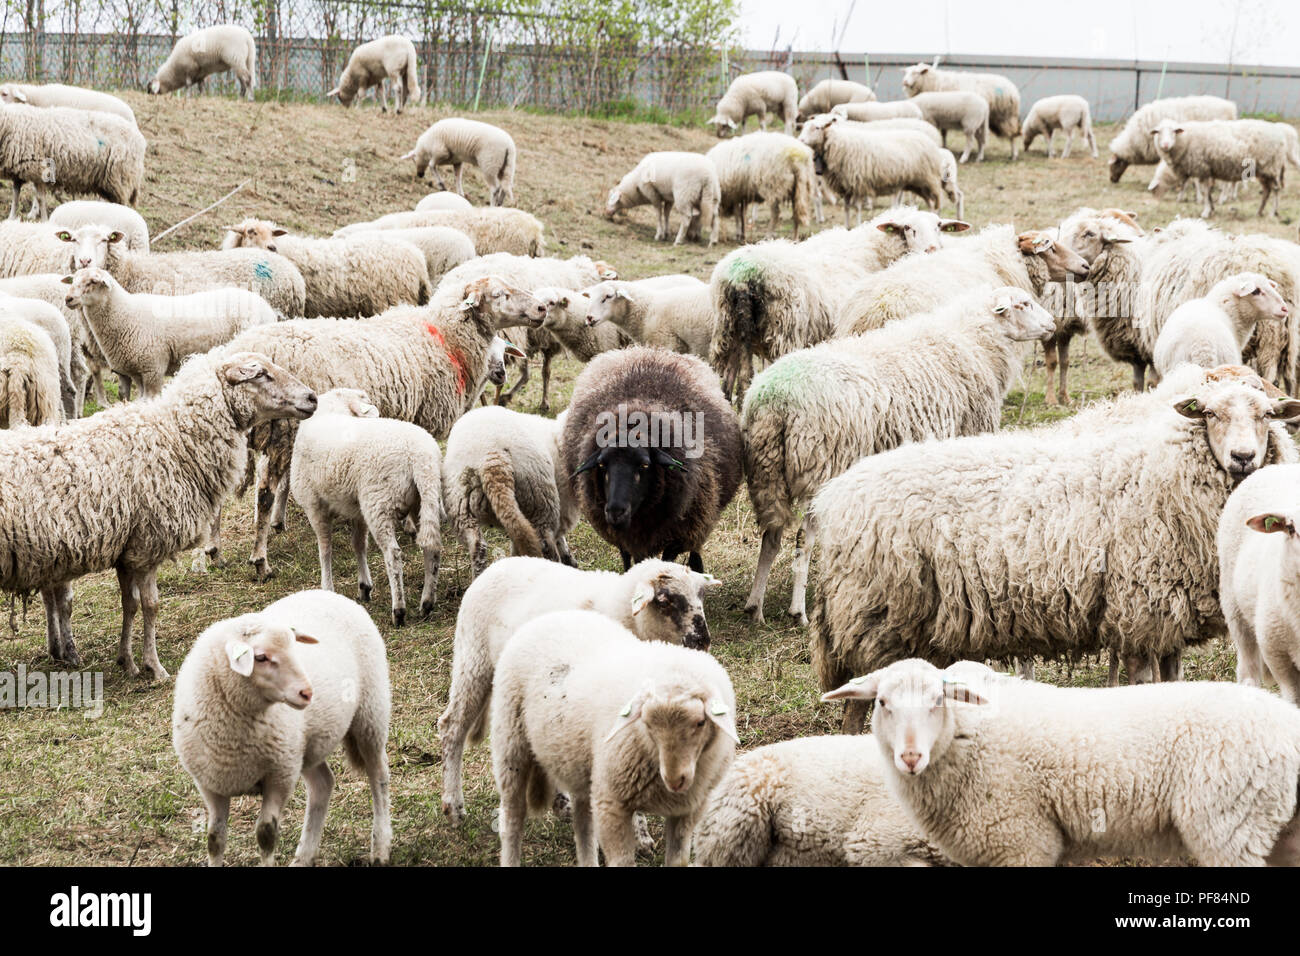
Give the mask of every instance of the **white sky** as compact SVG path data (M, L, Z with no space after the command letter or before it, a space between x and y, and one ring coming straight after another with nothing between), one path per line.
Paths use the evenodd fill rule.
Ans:
M901 0L741 0L742 45L752 49L786 49L855 52L994 54L1211 62L1231 61L1242 65L1300 66L1300 3L1290 0Z

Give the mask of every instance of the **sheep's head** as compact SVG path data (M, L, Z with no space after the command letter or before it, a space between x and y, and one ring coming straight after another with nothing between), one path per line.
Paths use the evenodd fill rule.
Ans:
M1070 277L1084 278L1088 274L1089 264L1083 257L1065 244L1054 239L1045 231L1028 231L1017 236L1018 247L1022 255L1029 257L1033 256L1041 259L1047 270L1048 278L1052 281L1061 282Z
M693 571L683 565L650 559L640 562L624 573L635 582L631 599L632 628L642 640L657 640L706 651L711 641L703 605L703 592L722 583L711 575Z
M601 446L574 472L573 479L587 472L593 472L597 499L604 499L604 519L612 529L624 531L631 527L633 518L645 503L658 500L668 493L668 476L675 472L685 472L686 464L667 449L636 444Z
M586 318L587 325L591 326L625 315L632 300L631 295L624 286L611 281L605 281L586 290L586 294L589 303Z
M813 117L804 124L798 138L802 142L818 152L824 147L828 129L845 120L839 113L824 113Z
M346 69L338 85L327 93L326 97L337 97L344 107L350 107L355 100L359 84Z
M1290 315L1290 307L1283 298L1276 282L1263 274L1251 272L1244 272L1229 277L1221 282L1216 289L1221 300L1239 299L1256 318L1263 320L1284 320Z
M989 701L964 682L920 659L908 659L856 679L822 696L823 701L843 700L876 701L872 721L872 732L885 757L901 775L910 776L920 774L945 752L953 740L956 729L956 710L951 701L985 706Z
M989 312L998 318L1001 326L1009 338L1014 341L1047 340L1055 333L1055 323L1052 315L1037 302L1035 298L1025 291L1016 287L1006 286L995 290L989 298Z
M910 96L925 89L926 76L931 72L932 68L930 64L918 63L907 68L904 73L902 83L904 91Z
M363 390L350 388L337 388L318 395L317 415L336 414L359 418L380 418L379 409L369 401L367 394Z
M287 231L276 226L272 221L248 218L237 224L225 227L225 237L222 244L222 249L247 248L260 248L273 252L278 251L274 239L287 234Z
M901 239L907 252L932 253L943 247L942 235L962 232L971 228L970 224L961 220L941 219L931 212L902 207L891 211L875 222L877 230Z
M85 225L73 230L60 230L55 233L56 238L71 245L69 268L73 271L86 268L107 268L111 250L124 248L125 233L98 225Z
M110 293L114 283L109 273L100 268L82 268L72 275L65 276L59 281L69 286L64 301L67 308L76 310L103 301Z
M1186 132L1185 126L1180 122L1169 118L1161 121L1151 132L1156 150L1161 153L1168 152L1174 148L1178 136Z
M299 645L315 645L318 639L287 626L266 620L258 615L248 615L231 623L236 625L239 634L225 641L224 650L230 670L246 681L257 694L269 704L283 703L297 710L305 709L313 698L313 689L299 658Z
M28 103L28 98L26 94L14 84L4 84L0 86L0 102L7 104L24 104Z
M1108 172L1111 183L1118 183L1130 163L1113 152L1108 161Z
M722 138L726 136L732 135L738 130L738 125L735 120L721 113L714 113L716 114L707 121L706 125L714 128L717 137Z
M494 386L503 386L506 381L506 356L521 359L526 359L527 354L505 339L499 336L494 336L489 345L487 356L487 378Z
M661 780L670 793L686 793L693 784L699 759L705 749L719 737L731 740L730 747L739 743L731 702L715 687L694 692L675 689L658 690L649 686L634 696L623 706L606 740L611 740L638 724L650 738L657 750Z
M555 331L575 330L587 324L586 319L591 300L583 293L565 289L548 287L533 290L533 296L544 305L547 314L541 326L545 329Z
M467 283L463 290L460 309L463 314L474 317L490 331L520 325L536 328L541 326L546 317L546 306L529 293L514 287L498 276L491 275L478 278Z
M1147 188L1150 193L1159 199L1169 190L1181 187L1184 180L1177 174L1169 164L1162 159L1156 166L1151 180Z
M1069 229L1060 235L1060 243L1079 254L1089 265L1096 265L1100 256L1107 246L1118 243L1128 243L1141 234L1140 228L1135 232L1136 224L1130 227L1118 219L1098 212L1096 215L1075 220Z
M224 384L232 413L239 428L249 428L267 421L282 419L302 420L312 416L318 405L317 397L311 389L284 369L274 364L264 355L252 351L232 354L217 365L217 378Z
M1204 385L1192 396L1179 399L1172 407L1181 415L1203 425L1210 451L1221 469L1234 481L1239 481L1263 466L1267 460L1271 421L1294 419L1300 415L1300 399L1271 399L1261 391L1241 382L1227 381Z

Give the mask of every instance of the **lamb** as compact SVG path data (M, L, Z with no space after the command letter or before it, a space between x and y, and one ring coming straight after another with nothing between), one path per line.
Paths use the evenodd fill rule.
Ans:
M132 208L118 204L100 201L72 201L62 203L51 212L48 221L50 226L72 231L84 225L99 225L120 231L124 234L128 250L146 253L150 251L148 226L143 217Z
M989 102L989 127L992 133L1010 140L1013 162L1018 156L1017 137L1020 133L1020 100L1018 88L1007 78L999 74L946 70L924 63L918 63L905 70L902 83L905 92L910 98L927 91L966 90L978 93Z
M845 119L862 122L867 122L901 118L911 118L922 120L923 114L919 107L909 100L888 102L859 102L838 104L828 111L842 115Z
M669 232L669 210L675 210L682 221L673 245L680 245L686 238L701 238L706 229L709 235L708 246L716 244L718 233L718 212L721 196L718 174L713 162L706 156L685 152L655 152L646 155L620 182L610 193L605 208L605 218L612 220L617 211L649 203L655 206L658 214L656 241L667 240Z
M494 336L489 345L486 360L487 371L484 386L490 382L499 390L503 387L506 381L506 360L507 356L519 359L526 359L526 353L505 339L500 336ZM480 392L480 400L483 405L488 405L485 386Z
M1200 181L1182 177L1177 173L1164 161L1160 160L1157 164L1147 188L1148 192L1160 199L1170 190L1175 188L1179 190L1177 198L1178 202L1185 202L1188 186L1194 186L1198 203L1203 201L1203 188ZM1239 180L1220 182L1219 204L1236 199L1243 181Z
M620 328L635 342L680 353L686 353L707 360L714 327L714 317L712 297L708 284L689 276L683 276L681 281L665 286L657 286L644 281L606 281L587 290L590 303L586 322L595 326L607 321Z
M661 551L666 562L686 550L692 570L704 571L700 550L740 483L740 435L735 416L712 370L699 358L638 346L596 356L577 379L563 432L562 451L564 466L583 515L601 537L619 549L625 570L637 561Z
M420 228L376 230L351 233L347 239L374 238L385 238L406 242L416 247L424 255L430 286L435 287L447 272L477 255L473 242L466 233L447 227L418 227Z
M649 559L639 562L620 576L608 571L584 571L532 557L513 557L496 562L473 582L462 598L456 626L448 707L437 720L443 767L442 810L455 826L465 819L461 764L466 741L477 745L486 735L494 670L501 653L522 626L546 613L571 610L591 610L611 619L643 641L658 641L707 651L710 639L703 603L704 593L721 582L676 564Z
M106 92L61 84L39 84L5 83L0 86L0 103L11 104L24 104L40 108L61 107L109 113L120 117L137 126L133 110L125 101Z
M1164 119L1151 132L1158 155L1180 177L1199 180L1204 200L1202 219L1213 215L1214 207L1213 181L1245 176L1257 179L1264 194L1257 214L1263 217L1269 198L1273 198L1273 216L1277 216L1286 163L1300 165L1300 149L1280 131L1282 125L1249 120L1226 120L1199 122Z
M768 577L785 530L820 487L864 457L908 443L998 430L1004 396L1021 371L1023 343L1052 335L1053 319L1026 291L1013 287L972 291L937 309L862 335L839 339L786 355L758 375L745 397L741 417L745 477L756 520L763 534L755 580L744 610L757 622L763 622L763 602ZM797 537L790 617L806 625L805 591L816 526L807 514Z
M1027 151L1034 140L1040 135L1046 138L1048 159L1053 158L1053 139L1059 129L1067 138L1060 158L1069 158L1076 132L1080 133L1084 142L1089 148L1094 159L1099 156L1091 124L1090 107L1087 100L1082 96L1066 94L1042 98L1034 103L1023 125L1023 147Z
M867 86L853 81L827 79L819 82L798 101L797 116L799 122L803 122L815 115L829 112L839 105L871 103L876 100L876 94Z
M692 831L711 789L727 773L737 742L734 693L727 673L709 653L655 641L646 642L603 614L584 610L547 613L520 628L502 652L496 668L491 709L493 770L500 801L501 865L518 866L526 811L549 805L555 789L570 794L578 865L596 865L598 844L609 866L634 865L637 843L633 817L637 811L665 816L665 864L689 864Z
M479 254L484 255L499 252L517 255L540 256L544 254L544 228L541 222L530 214L518 209L476 208L468 210L429 210L418 212L389 214L369 222L351 224L335 231L334 236L339 237L363 231L431 227L448 227L458 229L469 236Z
M753 114L758 117L761 130L766 131L769 111L779 116L783 122L786 136L792 135L798 114L798 93L796 81L787 74L777 71L762 71L740 75L733 80L716 106L715 113L705 124L714 127L718 137L740 134L748 117Z
M952 865L938 848L924 838L885 786L888 770L874 740L840 736L818 736L795 739L760 747L738 757L721 783L715 788L695 833L696 865L718 867L791 866L931 866Z
M455 192L463 197L463 165L468 162L479 169L490 192L491 206L513 205L513 192L516 163L516 147L512 137L500 128L475 120L451 116L435 123L418 138L416 147L399 159L414 159L417 180L422 179L427 169L431 167L442 190L447 188L438 169L439 165L452 165L455 176Z
M364 94L369 88L378 87L382 103L382 112L388 112L388 98L384 80L389 80L393 87L398 115L409 101L419 102L418 61L414 45L410 39L397 35L388 35L359 45L352 53L336 87L328 92L326 96L337 96L344 107L351 106L358 93Z
M1138 109L1109 144L1111 156L1108 162L1110 181L1117 184L1129 165L1148 165L1157 163L1160 158L1155 148L1152 132L1163 119L1173 119L1182 121L1201 120L1237 120L1237 105L1232 101L1212 96L1189 96L1159 99Z
M1208 369L1241 364L1241 350L1254 333L1257 321L1273 319L1285 321L1291 310L1279 293L1277 284L1267 277L1257 273L1241 273L1218 282L1206 297L1185 302L1172 312L1165 322L1153 350L1153 363L1158 374L1163 377L1179 364L1186 362Z
M221 249L255 248L283 255L302 273L305 284L305 301L303 315L328 317L373 316L400 304L427 304L431 291L428 264L423 252L395 236L381 235L323 239L290 235L271 221L248 218L227 228Z
M466 210L474 208L467 198L458 194L446 191L441 191L428 194L417 203L414 211L455 210Z
M490 275L450 287L443 283L429 307L402 306L364 322L336 319L303 319L250 329L236 338L226 350L256 349L269 355L321 391L342 387L361 389L383 417L411 422L441 439L481 392L486 372L486 356L495 331L514 325L541 323L545 310L532 296ZM287 497L293 435L283 426L254 436L267 458L258 483L255 547L249 561L261 581L272 575L266 549L273 520L282 525Z
M783 134L760 132L737 137L711 148L706 156L716 167L720 189L719 215L734 214L738 241L745 242L747 214L751 203L768 203L771 212L769 231L777 229L781 202L790 202L794 236L797 241L801 229L809 225L810 207L816 187L812 150L792 137Z
M966 90L943 90L914 94L910 101L921 111L923 119L936 127L941 132L942 144L946 148L946 137L949 130L961 130L965 136L965 148L958 162L965 163L969 157L973 145L978 146L976 161L984 161L984 148L989 134L989 103L981 94Z
M349 522L358 571L360 600L368 603L373 588L366 559L367 532L379 548L387 572L394 626L403 626L406 616L402 551L396 533L405 518L417 519L416 543L422 552L425 572L420 608L426 619L435 606L441 544L440 533L442 511L440 454L436 440L418 425L379 417L379 411L359 389L336 388L320 395L317 412L297 429L290 469L292 496L307 516L317 537L323 591L334 591L331 528L336 518Z
M60 394L60 372L58 356L49 335L41 328L22 318L0 312L0 428L15 428L61 422L63 415Z
M206 27L195 31L179 39L169 55L148 84L150 94L165 94L194 84L202 94L207 76L232 71L238 83L240 95L252 101L256 73L255 44L252 34L242 26L226 24Z
M156 401L112 407L87 419L13 433L5 444L6 466L0 474L0 499L7 503L0 517L0 589L17 592L40 588L47 610L47 633L51 658L81 666L71 630L71 582L86 574L116 569L123 607L119 663L131 677L139 673L131 653L132 624L137 610L143 608L145 666L161 681L169 675L156 655L155 622L158 608L157 569L165 561L210 533L222 502L245 474L246 434L250 427L276 419L309 417L317 403L310 389L260 354L238 353L197 357L183 367L170 387Z
M385 750L392 706L385 644L366 611L344 597L321 591L301 591L273 603L262 611L216 622L199 635L178 673L172 720L172 743L182 766L195 781L207 810L207 849L209 866L223 865L231 797L256 792L263 798L255 832L262 864L273 864L283 808L303 776L307 794L305 822L293 865L311 865L318 851L334 779L326 759L342 745L349 761L369 778L372 804L370 863L388 863L391 841L389 774Z
M86 369L78 348L78 364L74 365L72 340L68 323L61 312L46 301L10 294L5 287L7 280L0 280L0 317L26 322L43 331L50 340L54 352L59 398L63 419L80 417L80 404L77 400L79 387L84 388Z
M12 180L13 190L10 218L17 217L20 186L25 182L34 186L40 219L48 218L51 185L70 193L94 194L116 203L136 205L143 180L146 141L134 124L113 114L57 107L42 109L31 105L0 105L0 177Z
M722 376L727 397L743 392L752 374L752 354L772 361L795 349L810 346L833 336L842 296L853 279L884 268L910 252L933 252L941 246L942 234L969 230L969 224L955 220L941 220L933 213L901 206L878 216L868 223L851 230L828 229L799 244L778 241L743 247L723 258L713 270L710 285L716 322L710 347L710 363Z
M81 311L113 370L138 384L145 399L160 395L166 376L175 374L185 359L224 344L249 327L276 322L275 312L260 296L239 288L219 288L180 296L129 293L105 270L87 268L63 279L70 287L66 300L67 307ZM128 383L124 398L131 397Z
M887 323L942 305L978 284L1012 285L1042 300L1050 290L1049 285L1089 274L1086 260L1044 231L1028 231L1017 234L1012 226L992 224L981 231L979 235L950 245L930 256L906 258L885 270L865 276L843 292L843 307L834 322L840 335L853 335L884 327Z
M1023 432L926 442L868 457L822 487L811 505L818 528L835 529L823 536L812 618L812 662L825 691L853 676L920 654L944 666L959 658L1078 657L1108 648L1124 656L1169 655L1222 632L1212 541L1224 503L1235 484L1261 466L1298 457L1280 421L1300 415L1300 400L1272 400L1247 384L1229 381L1202 385L1176 399L1141 405L1142 414L1114 416L1108 402L1093 407L1087 420ZM846 712L845 729L860 731L863 711Z
M573 358L584 363L601 353L623 348L634 343L632 338L615 324L597 326L587 321L590 301L586 293L553 287L542 287L532 292L547 309L547 316L542 325L541 333L550 336ZM543 411L549 410L543 395Z
M1107 689L1059 688L1000 677L972 684L913 658L864 675L824 696L859 704L874 699L873 732L887 766L887 787L928 839L959 864L1042 866L1106 856L1135 856L1176 860L1186 855L1207 866L1300 863L1296 837L1296 783L1300 768L1300 715L1294 707L1259 690L1223 683L1202 682Z

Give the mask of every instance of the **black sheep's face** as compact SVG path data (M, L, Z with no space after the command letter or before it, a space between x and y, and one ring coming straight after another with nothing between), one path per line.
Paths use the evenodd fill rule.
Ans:
M669 471L683 469L683 464L663 449L640 447L607 447L596 452L575 472L575 476L592 470L604 501L604 518L611 528L621 530L628 528L639 509L662 483L663 475Z

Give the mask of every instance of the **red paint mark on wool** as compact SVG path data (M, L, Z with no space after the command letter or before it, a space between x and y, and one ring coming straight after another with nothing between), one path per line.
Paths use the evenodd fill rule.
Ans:
M458 393L464 395L466 386L466 376L463 362L459 355L447 345L446 341L440 329L431 323L427 323L425 328L444 350L456 374Z

